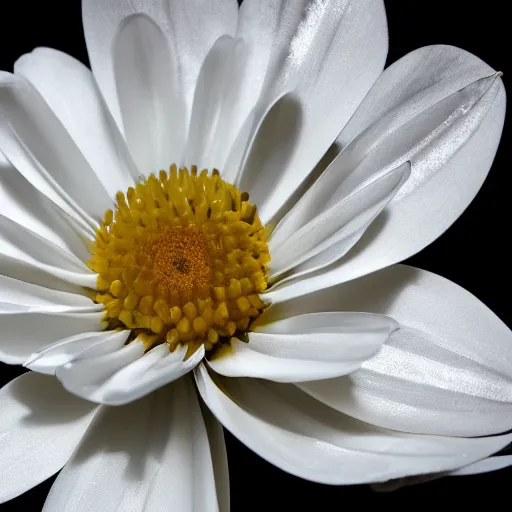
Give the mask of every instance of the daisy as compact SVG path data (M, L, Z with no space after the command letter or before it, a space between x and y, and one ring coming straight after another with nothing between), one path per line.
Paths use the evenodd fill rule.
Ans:
M32 369L0 390L0 500L9 500L61 470L44 505L47 511L134 510L223 511L229 510L228 472L221 424L263 458L294 475L328 484L372 483L429 474L467 474L501 468L510 460L491 456L512 441L512 336L507 327L474 296L439 276L397 263L424 248L452 224L474 197L492 164L504 121L505 95L500 74L466 51L442 45L417 49L384 71L388 30L381 0L246 0L239 9L235 0L150 0L83 0L83 19L92 72L68 55L42 47L18 59L13 73L0 74L1 215L0 220L0 359Z

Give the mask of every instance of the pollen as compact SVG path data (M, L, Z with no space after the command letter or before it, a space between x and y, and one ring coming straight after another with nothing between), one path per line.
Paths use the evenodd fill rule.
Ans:
M91 248L90 268L98 274L95 301L104 305L110 329L127 328L145 342L146 350L160 343L167 343L171 352L180 344L186 344L192 352L203 343L207 351L235 336L242 336L266 306L259 295L267 288L267 267L270 260L266 232L248 195L222 179L217 171L178 168L172 164L169 172L160 171L158 177L153 174L124 193L117 192L115 209L106 212Z

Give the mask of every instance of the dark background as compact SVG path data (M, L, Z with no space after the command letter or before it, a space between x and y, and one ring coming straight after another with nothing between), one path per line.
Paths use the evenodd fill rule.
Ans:
M477 497L491 506L509 503L511 493L508 487L512 484L512 468L485 475L447 478L385 494L375 493L367 486L333 487L311 483L286 474L258 457L227 433L227 440L231 482L232 512L255 510L275 511L340 510L349 506L374 504L392 506L402 503L412 505L432 503L442 507L445 496L458 505ZM454 281L474 294L498 315L508 326L512 327L510 291L512 287L511 254L509 246L511 230L510 221L511 152L510 147L512 121L509 109L501 144L493 167L478 196L456 223L434 243L406 263L435 272ZM390 39L388 65L418 47L439 43L459 46L477 55L497 70L503 71L505 86L512 77L512 68L507 47L510 40L510 24L504 1L496 0L476 3L477 8L465 0L431 0L419 2L408 0L386 0ZM81 23L80 0L1 2L2 27L0 33L0 69L10 71L18 57L38 46L47 46L61 50L88 64ZM53 482L52 478L25 494L0 506L0 511L39 511ZM21 368L0 364L0 387L22 372Z

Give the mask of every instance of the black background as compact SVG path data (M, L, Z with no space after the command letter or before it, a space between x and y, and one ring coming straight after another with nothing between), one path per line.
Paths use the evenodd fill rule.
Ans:
M443 507L479 498L490 506L507 507L511 494L508 487L512 484L512 468L485 475L447 478L385 494L373 492L368 486L332 487L311 483L286 474L258 457L227 433L233 512L252 510L280 511L341 510L354 505L394 506L405 502L409 507L430 503ZM512 282L510 240L510 209L511 163L510 136L512 129L512 117L509 110L500 147L489 176L476 199L454 225L434 243L406 263L435 272L454 281L474 294L490 308L511 328L512 322L510 293ZM386 0L390 39L388 65L418 47L438 43L455 45L470 51L490 64L494 69L503 71L505 86L512 77L512 68L509 58L510 26L505 2L498 0L474 3L461 0L431 0L418 2L410 0ZM2 20L0 32L0 69L11 71L16 58L38 46L47 46L61 50L88 64L81 23L80 0L33 1L2 2L0 13ZM0 511L37 511L41 509L54 477L23 495L0 506ZM24 371L19 368L0 364L0 387Z

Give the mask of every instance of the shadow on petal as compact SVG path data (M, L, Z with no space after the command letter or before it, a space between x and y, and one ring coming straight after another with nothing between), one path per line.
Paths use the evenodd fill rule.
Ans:
M31 373L40 381L37 387L39 392L35 392L33 387L26 386L24 381L20 379L11 383L10 388L11 395L21 404L27 408L27 414L22 421L29 427L73 423L79 418L88 414L96 405L71 395L67 393L57 380L52 376Z
M303 126L303 114L299 101L291 94L287 94L276 103L267 114L254 140L241 177L240 190L251 190L251 201L261 209L270 192L275 189L285 174L284 170L288 165L293 154Z

